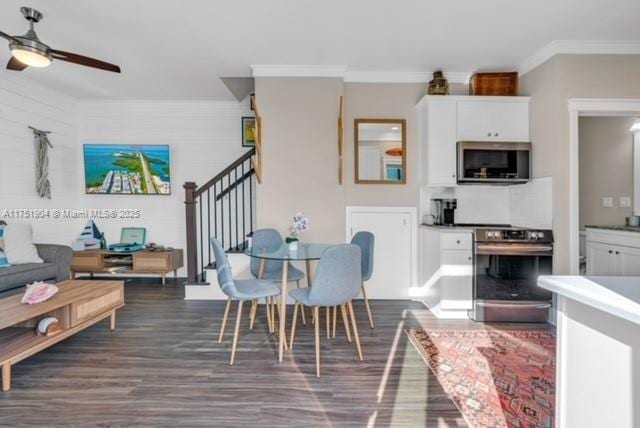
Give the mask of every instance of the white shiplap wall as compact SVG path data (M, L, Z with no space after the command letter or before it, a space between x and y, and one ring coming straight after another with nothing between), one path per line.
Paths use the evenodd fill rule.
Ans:
M249 149L241 146L241 116L251 114L246 103L229 102L185 101L99 101L79 104L79 141L77 147L77 156L82 160L82 143L139 144L169 144L171 152L171 178L172 192L170 196L144 196L84 195L84 172L80 169L76 177L78 184L79 205L86 208L129 208L142 210L142 217L136 221L123 219L96 222L105 232L108 242L118 242L121 226L137 226L146 227L148 231L148 241L185 249L184 191L182 186L185 181L193 181L201 185ZM186 275L184 270L178 274Z
M80 168L81 162L77 154L77 103L72 99L29 81L24 75L0 69L0 212L5 209L36 208L74 208L77 201L77 172ZM52 200L40 199L35 192L35 146L32 132L28 126L51 131L50 140L55 148L50 149L50 179L52 190ZM80 232L81 223L76 220L64 220L43 219L29 221L33 224L35 242L68 243ZM21 221L7 218L6 222Z

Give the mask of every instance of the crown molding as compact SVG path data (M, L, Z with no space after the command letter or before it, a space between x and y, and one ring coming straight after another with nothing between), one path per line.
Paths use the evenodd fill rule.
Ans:
M346 72L346 66L340 65L330 65L326 66L314 65L251 65L252 73L252 77L336 77L343 78Z
M518 67L519 74L525 74L537 67L556 55L563 54L586 55L636 55L640 54L640 41L584 41L558 40L550 43L537 51L532 55L523 60Z
M343 78L345 82L380 83L424 83L429 82L432 78L433 72L389 71L374 71L348 70L346 66L338 65L325 66L305 65L251 65L252 77L328 77ZM468 83L472 72L445 72L445 76L450 83Z
M345 82L360 83L426 83L433 79L433 72L417 72L395 71L367 71L347 70L344 79ZM468 83L472 72L443 72L449 83Z

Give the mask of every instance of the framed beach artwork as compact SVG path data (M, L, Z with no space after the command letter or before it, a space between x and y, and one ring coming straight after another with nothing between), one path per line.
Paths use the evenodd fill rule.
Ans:
M256 121L255 117L242 117L242 147L255 147L256 135Z
M167 195L171 194L170 183L170 151L168 145L97 144L84 144L83 150L84 154L85 184L86 194L146 195Z

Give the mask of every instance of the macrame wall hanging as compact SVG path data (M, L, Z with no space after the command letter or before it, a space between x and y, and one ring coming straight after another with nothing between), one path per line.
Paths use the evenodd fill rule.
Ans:
M51 199L51 187L48 176L49 176L49 166L48 149L53 147L47 136L51 131L43 131L30 126L29 128L33 131L35 143L36 155L36 165L35 169L36 177L36 181L35 185L37 194L42 198Z

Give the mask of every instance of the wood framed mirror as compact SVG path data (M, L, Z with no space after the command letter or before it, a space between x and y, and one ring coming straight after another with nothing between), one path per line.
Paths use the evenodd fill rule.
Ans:
M354 119L355 184L406 184L406 119Z

